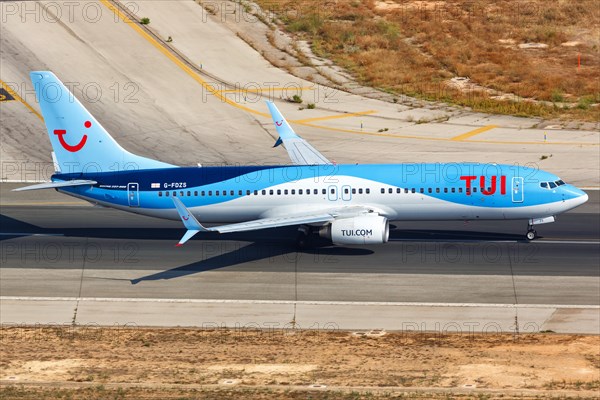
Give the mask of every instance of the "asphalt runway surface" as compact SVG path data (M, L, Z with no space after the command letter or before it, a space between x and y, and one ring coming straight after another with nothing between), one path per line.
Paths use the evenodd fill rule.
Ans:
M185 231L179 222L155 219L104 208L53 206L2 206L0 225L2 276L0 287L2 296L67 296L149 298L358 301L455 303L600 304L600 216L597 211L598 191L593 191L589 202L580 209L560 216L557 222L536 227L540 238L532 243L524 240L526 221L430 222L393 222L389 243L375 246L336 246L317 240L312 248L297 252L294 241L295 227L223 235L213 234L199 235L182 248L173 247Z

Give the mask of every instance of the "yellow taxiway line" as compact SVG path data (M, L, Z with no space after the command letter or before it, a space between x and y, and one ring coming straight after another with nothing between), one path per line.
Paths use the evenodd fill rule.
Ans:
M493 129L499 127L496 125L488 125L482 127L454 137L449 140L456 141L462 141L482 133Z
M337 119L366 115L372 114L378 112L374 110L368 110L360 112L352 113L345 113L336 115L320 117L310 118L290 121L293 122L303 124L310 122Z
M256 88L248 88L226 89L218 91L218 93L229 93L248 92L255 93L273 91L283 91L290 90L294 91L311 90L315 90L315 87L299 87L292 86L288 87L278 87Z
M43 118L40 113L39 113L29 104L22 98L13 90L4 81L0 80L0 85L9 93L16 99L23 104L34 114L43 122Z

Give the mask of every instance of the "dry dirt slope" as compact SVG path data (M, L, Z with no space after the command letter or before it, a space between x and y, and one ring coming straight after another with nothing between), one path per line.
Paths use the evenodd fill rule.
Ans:
M600 338L596 336L572 336L548 334L522 335L515 341L511 335L451 335L400 333L388 333L382 336L355 335L350 332L224 330L209 331L192 329L25 328L1 328L0 373L2 399L57 398L211 398L356 398L383 397L403 394L425 398L436 397L497 398L534 398L565 397L596 398L600 390Z
M348 71L360 82L392 93L469 106L478 111L528 116L553 117L599 121L600 85L600 9L596 0L568 1L529 0L525 1L454 0L450 1L362 0L319 1L313 0L256 0L267 17L273 15L270 25L291 32L298 40L306 40L315 54L332 60ZM467 88L455 86L452 78L468 77L472 84Z

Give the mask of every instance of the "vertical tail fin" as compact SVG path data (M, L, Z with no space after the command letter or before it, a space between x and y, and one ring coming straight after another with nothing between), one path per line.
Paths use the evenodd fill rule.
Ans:
M55 166L63 173L90 172L105 172L125 170L146 169L174 167L173 165L135 155L122 148L102 126L74 96L52 72L46 71L32 71L30 75L43 116L54 153Z

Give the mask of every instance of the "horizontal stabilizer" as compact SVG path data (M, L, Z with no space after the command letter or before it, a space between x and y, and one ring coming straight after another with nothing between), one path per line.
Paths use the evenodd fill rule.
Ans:
M203 227L189 210L188 210L180 199L176 197L172 197L172 200L179 215L184 225L188 230L176 246L181 246L194 236L197 233L201 231L209 231Z
M37 190L46 189L52 189L68 187L83 186L90 185L90 186L98 184L97 182L92 180L71 180L69 181L61 181L49 182L18 188L11 190L16 192L21 191Z

